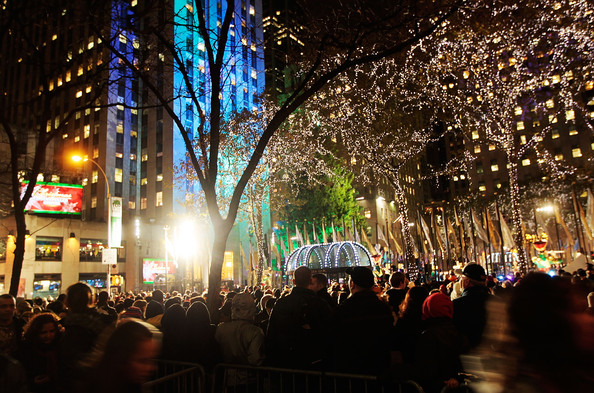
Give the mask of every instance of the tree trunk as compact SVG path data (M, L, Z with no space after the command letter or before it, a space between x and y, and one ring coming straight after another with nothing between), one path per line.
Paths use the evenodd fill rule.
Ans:
M226 243L232 226L227 223L226 219L219 225L214 225L214 239L212 248L211 261L209 273L208 292L207 306L212 316L222 305L219 300L221 280L221 274L224 261L224 255L226 247Z
M399 211L402 218L401 219L402 228L405 236L404 243L404 249L406 264L406 270L409 271L411 267L414 263L414 258L412 246L412 236L410 230L408 215L408 210L404 196L404 192L401 187L398 174L394 175L393 183L394 187Z
M15 212L14 216L16 221L17 231L15 243L14 257L12 271L9 293L15 297L17 297L21 274L23 265L25 249L25 237L26 227L25 214L21 211L17 211L15 207Z
M512 210L512 218L514 225L515 232L514 233L514 240L518 253L520 271L523 273L527 272L528 265L524 245L524 237L521 213L520 198L518 179L518 161L511 157L513 156L508 152L508 163L510 164L509 175L509 181L511 194Z

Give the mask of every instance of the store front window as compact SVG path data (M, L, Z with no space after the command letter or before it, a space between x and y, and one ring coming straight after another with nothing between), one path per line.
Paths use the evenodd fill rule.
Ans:
M37 236L36 239L36 252L35 261L61 261L62 257L62 237L45 237Z
M98 290L103 289L107 287L106 285L107 275L106 273L79 273L79 281L87 284L91 287Z
M87 239L81 239L80 243L79 254L79 258L80 262L102 262L102 251L104 247L107 247L107 240Z
M33 291L33 298L39 297L44 298L52 297L55 298L60 294L61 284L61 274L45 274L41 275L37 274L34 276Z

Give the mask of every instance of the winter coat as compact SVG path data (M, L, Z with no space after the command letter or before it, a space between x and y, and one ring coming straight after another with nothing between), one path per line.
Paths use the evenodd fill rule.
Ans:
M360 374L373 374L378 375L386 371L390 363L390 347L386 343L393 325L393 319L391 311L387 304L379 299L371 289L355 293L339 304L334 318L333 331L334 342L333 351L335 368L340 372L348 372Z
M454 316L453 320L460 333L462 333L467 338L471 348L475 348L480 344L487 320L486 303L489 299L493 297L485 286L474 286L465 289L460 297L453 300L454 310Z
M312 368L314 364L318 363L327 355L331 310L329 305L312 291L306 288L294 287L289 295L280 298L275 304L269 320L266 345L269 364L279 367L298 368Z
M215 338L219 345L224 363L239 364L257 366L261 365L264 359L264 334L262 330L251 322L244 320L234 320L234 321L222 323L217 328L215 334Z

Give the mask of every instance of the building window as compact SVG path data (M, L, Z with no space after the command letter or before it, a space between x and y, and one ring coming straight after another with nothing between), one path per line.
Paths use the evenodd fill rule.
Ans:
M480 153L481 151L481 146L479 145L475 145L474 148L474 153Z
M62 237L44 237L38 236L36 238L35 261L62 261Z
M485 182L479 182L478 190L482 192L485 192L486 191L486 187L484 183Z
M94 195L91 199L91 206L92 208L96 208L97 204L97 197L95 196Z
M157 206L163 206L163 195L162 191L160 191L156 193L156 197L155 204Z
M94 183L97 183L98 181L98 172L97 170L93 170L92 173L92 181L90 182Z
M520 137L520 141L522 145L526 144L527 142L527 140L526 135L521 135Z
M89 239L81 239L80 243L79 252L79 260L82 262L102 262L102 252L103 248L107 246L107 240Z
M524 130L525 129L524 122L522 121L520 121L516 123L516 127L518 131Z
M115 168L114 177L114 181L116 182L120 182L120 184L123 180L123 170L120 168Z
M531 164L530 159L526 158L527 159L522 159L522 166L529 166Z
M145 210L147 207L147 198L145 197L143 199L142 197L140 201L141 203L141 207L140 205L141 210Z
M494 144L490 144L489 147L489 151L492 151L496 149L496 146Z
M475 131L472 131L472 137L473 141L475 139L479 139L479 134L477 130L473 130Z
M498 165L496 161L497 160L493 160L492 162L491 160L491 171L493 172L497 172L499 169Z
M569 134L570 136L577 135L578 133L577 128L576 130L575 125L573 125L571 129L570 127Z
M582 157L582 153L580 148L578 147L574 147L576 148L572 148L572 157L577 158Z
M555 153L554 159L557 161L563 160L564 157L562 153L557 153L556 155Z
M136 207L136 202L132 200L130 200L129 203L129 209L134 210Z
M567 121L574 120L575 118L575 114L574 110L570 110L566 111L566 119Z
M552 139L556 139L560 137L559 130L555 128L551 130L553 131L552 132L551 137Z

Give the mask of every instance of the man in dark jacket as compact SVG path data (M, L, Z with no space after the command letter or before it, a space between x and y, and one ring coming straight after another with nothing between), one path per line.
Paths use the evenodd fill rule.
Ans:
M59 359L60 373L65 392L73 391L82 368L81 362L89 355L94 347L99 335L107 325L102 317L95 309L91 307L92 301L92 294L91 289L87 284L79 282L68 287L67 291L66 304L70 310L67 316L63 318L62 322L65 329L60 342L60 355Z
M0 297L0 353L3 353L11 357L15 356L19 347L21 342L22 330L23 324L21 320L17 319L15 315L16 303L14 297L9 294L2 294Z
M486 309L486 303L492 296L489 292L486 286L486 274L484 268L478 264L474 263L469 263L464 267L460 281L462 291L462 295L453 301L454 309L454 323L460 332L467 338L471 348L475 348L480 344L487 320Z
M321 273L317 273L312 275L311 287L310 288L315 292L317 296L326 301L332 310L335 311L338 305L336 299L331 296L328 292L328 280L327 276Z
M337 371L361 374L372 374L379 375L387 371L390 363L390 350L385 341L389 335L393 324L393 318L389 306L380 300L372 289L375 284L374 276L371 270L365 267L351 267L345 271L350 275L349 286L351 294L348 298L339 304L335 316L333 334L335 339L334 344L334 364Z
M388 302L393 311L397 316L399 311L399 307L401 303L404 299L408 290L407 286L408 282L404 273L400 272L393 272L389 280L391 288L385 293L388 297Z
M280 367L301 368L316 368L326 356L329 337L329 326L331 311L327 303L316 295L310 288L311 282L311 270L305 266L301 266L294 271L294 286L290 294L279 299L275 304L270 317L267 333L267 360L269 364Z

